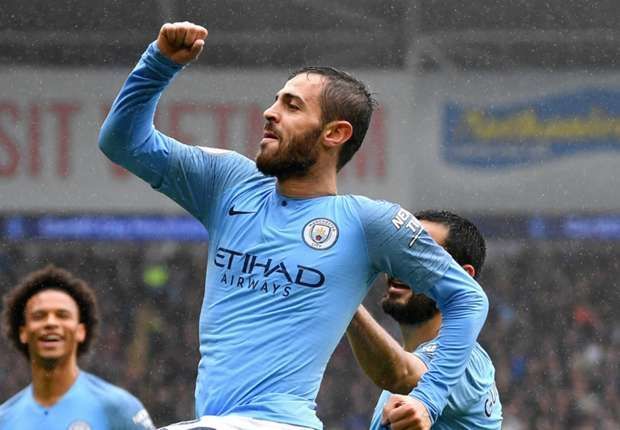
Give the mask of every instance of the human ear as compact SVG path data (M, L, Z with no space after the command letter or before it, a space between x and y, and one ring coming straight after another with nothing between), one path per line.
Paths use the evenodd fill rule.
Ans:
M323 135L324 141L327 145L332 146L337 146L341 145L345 143L351 138L353 130L352 125L347 121L339 120L341 121L333 121L329 123L325 126Z
M86 329L84 324L82 323L81 322L78 326L76 333L76 339L78 343L83 343L86 337Z
M26 344L28 339L28 337L25 326L20 326L19 329L19 339L22 344Z
M476 271L474 267L470 264L464 264L462 267L472 278L475 277L476 273Z

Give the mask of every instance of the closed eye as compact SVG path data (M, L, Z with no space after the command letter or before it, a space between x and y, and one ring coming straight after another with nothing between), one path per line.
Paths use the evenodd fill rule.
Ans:
M301 110L304 105L303 100L299 96L289 93L280 93L275 95L275 102L281 100L284 105L289 109L294 110Z
M58 318L63 319L70 319L72 315L68 310L58 310L56 314Z
M42 311L36 311L31 314L31 319L34 320L41 320L45 318L46 314L46 312Z

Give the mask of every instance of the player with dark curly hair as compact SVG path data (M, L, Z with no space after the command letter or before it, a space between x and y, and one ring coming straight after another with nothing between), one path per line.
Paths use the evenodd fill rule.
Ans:
M124 390L78 368L77 357L87 353L95 337L98 323L97 303L93 290L83 281L66 270L50 265L43 269L30 273L4 297L3 320L6 337L31 363L32 383L0 406L0 429L9 429L116 429L141 430L154 428L150 418L140 401Z

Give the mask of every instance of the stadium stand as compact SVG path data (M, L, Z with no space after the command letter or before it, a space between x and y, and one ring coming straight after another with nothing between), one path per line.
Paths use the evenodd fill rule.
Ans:
M480 281L491 299L490 315L480 340L494 359L505 416L504 429L616 429L620 423L620 381L617 364L620 359L620 318L615 310L619 307L620 252L613 242L569 241L492 241L489 248L489 259ZM66 267L83 277L96 289L102 312L101 337L81 366L129 390L142 399L156 423L174 422L192 416L197 346L197 318L202 290L205 247L196 244L165 242L129 243L117 242L72 242L29 241L3 244L0 248L0 292L4 292L24 273L50 262ZM366 378L356 364L346 342L341 342L332 358L317 401L319 413L328 429L359 430L367 428L379 390ZM5 341L0 346L0 356L20 365L0 368L0 403L28 382L28 367ZM396 327L382 314L377 305L383 286L379 281L365 302L386 327Z

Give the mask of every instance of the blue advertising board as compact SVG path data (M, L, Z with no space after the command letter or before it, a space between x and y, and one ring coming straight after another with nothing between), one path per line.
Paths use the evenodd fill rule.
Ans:
M620 150L620 92L606 89L588 88L576 92L547 96L537 100L505 104L491 103L481 106L469 106L452 102L445 105L443 115L442 158L450 164L487 168L499 168L536 163L583 152Z

